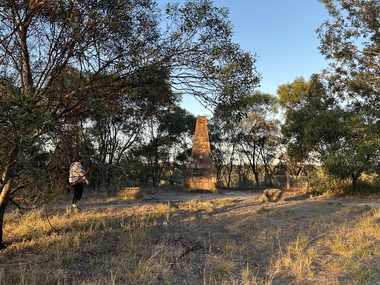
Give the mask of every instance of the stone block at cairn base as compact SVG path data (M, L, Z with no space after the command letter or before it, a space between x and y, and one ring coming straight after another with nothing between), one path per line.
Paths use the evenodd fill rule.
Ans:
M280 200L282 196L283 192L282 190L278 189L266 189L263 191L263 195L262 199L263 201L272 202L276 202Z
M217 187L217 183L216 170L214 166L212 161L208 130L207 121L206 116L199 116L196 121L196 125L190 163L187 168L184 188L183 189L184 192L188 192L200 190L203 191L210 191L216 193L221 193L221 189Z

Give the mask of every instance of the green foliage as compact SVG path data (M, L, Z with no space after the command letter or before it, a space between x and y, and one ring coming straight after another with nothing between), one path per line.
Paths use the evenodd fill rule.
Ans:
M358 178L354 186L352 184L350 177L344 177L340 178L338 174L332 173L325 168L327 167L318 167L313 173L310 178L312 187L309 191L310 194L315 196L324 195L329 195L337 197L349 195L364 195L379 194L380 192L379 190L380 182L377 174L370 174L362 173Z
M137 71L133 74L129 80L132 82L132 87L127 89L129 96L128 101L133 102L134 112L142 114L145 114L146 117L153 116L159 112L163 108L167 108L174 104L178 103L178 94L173 93L170 87L169 81L170 77L170 73L167 67L158 65L150 65L139 67Z
M336 107L336 103L333 98L329 98L326 90L319 75L314 74L307 83L303 78L297 78L294 82L280 86L278 90L280 104L285 108L285 123L282 128L283 138L290 160L295 160L302 163L314 158L315 155L322 155L327 145L339 136L340 111Z
M342 181L338 180L334 177L325 172L324 172L323 168L318 168L318 171L317 171L311 175L311 179L310 177L312 187L309 191L310 194L314 196L324 195L341 196L345 194L344 191L344 187Z
M376 1L356 1L352 0L342 1L324 0L323 2L331 17L318 30L321 41L320 49L323 55L330 60L330 67L326 72L331 90L343 99L347 107L349 118L345 120L344 131L346 133L344 141L338 142L333 155L339 160L351 160L348 164L351 169L353 180L357 179L359 171L378 171L379 159L379 128L380 108L379 104L380 86L378 78L378 72L380 68L378 58L380 43L379 31L380 23L378 15L380 8L380 3ZM334 163L330 163L334 169Z
M239 125L239 133L237 138L239 142L239 149L242 155L248 162L255 177L257 186L260 185L259 177L265 175L269 180L269 186L272 186L272 166L278 155L280 138L279 131L280 122L275 117L277 102L276 98L272 95L255 92L247 101L247 116L243 119Z
M379 63L377 60L380 42L379 31L380 24L378 16L380 9L380 3L377 1L360 1L350 0L344 1L324 0L323 3L327 9L331 17L318 30L321 41L320 49L322 53L326 58L331 60L331 82L336 90L341 92L340 94L344 96L361 97L366 100L365 105L372 106L374 110L378 110L379 103L377 99L379 95L379 83L376 79L379 68Z
M171 106L173 108L162 112L157 121L151 123L151 132L145 134L144 138L145 142L135 146L129 154L131 162L136 172L137 169L140 174L137 174L138 180L145 185L158 186L163 178L174 183L173 178L177 172L183 172L185 169L185 165L189 158L188 143L193 134L196 118L185 110L179 107Z
M278 87L277 92L279 94L279 98L278 103L279 101L280 106L285 107L289 109L297 108L297 106L302 107L300 106L302 102L302 101L306 99L306 97L308 94L308 90L311 83L310 82L306 82L304 78L300 77L296 78L293 82L289 84L285 84Z
M379 144L378 135L373 132L374 128L367 113L359 110L356 105L346 107L344 103L338 104L339 100L329 93L318 75L313 75L308 83L301 79L297 79L292 83L279 87L280 101L286 109L286 121L282 129L284 140L287 146L287 153L291 160L304 164L304 162L312 159L316 162L320 162L328 173L341 180L351 179L351 187L355 189L355 184L363 172L374 171L377 165Z
M247 186L247 178L248 172L253 172L256 185L259 186L261 177L265 175L271 180L272 170L271 166L276 158L279 147L279 120L277 120L277 98L272 95L257 91L253 92L241 99L240 116L237 117L226 115L224 108L229 106L218 106L215 111L213 120L209 123L211 147L214 163L217 169L217 177L221 180L226 180L226 187L232 187L234 183L232 182L233 178L234 166L240 165L245 170L239 173L241 180L239 180L240 186Z
M362 175L357 182L356 185L355 189L352 189L352 193L354 194L367 195L373 195L371 194L379 195L380 193L380 181L369 181L365 179L365 175Z
M173 140L181 141L181 135L187 134L188 135L192 135L195 127L196 118L186 110L176 106L169 111L165 112L160 120L159 131L173 137Z

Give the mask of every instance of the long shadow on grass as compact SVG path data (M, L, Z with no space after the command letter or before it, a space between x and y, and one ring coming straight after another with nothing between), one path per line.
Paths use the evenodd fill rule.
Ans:
M127 284L144 284L143 276L136 273L146 265L151 277L150 284L160 284L160 278L166 278L166 284L204 284L205 280L214 280L210 284L236 284L227 281L248 279L255 284L291 284L328 284L327 280L337 283L358 283L358 278L352 270L335 270L329 266L341 257L339 252L332 253L330 239L338 239L341 232L344 239L346 233L351 231L355 234L352 227L366 214L371 213L371 209L367 207L345 207L339 201L329 200L297 199L285 199L277 203L260 203L256 196L246 196L220 195L217 199L212 196L196 195L188 194L185 201L153 199L134 203L111 205L83 205L81 215L88 216L104 211L105 215L85 221L79 220L63 229L63 235L80 240L81 247L76 250L69 250L70 254L62 253L56 245L58 238L49 240L58 253L49 250L45 255L50 254L55 265L51 270L71 271L79 267L90 272L97 272L97 266L105 272L118 271L118 284L126 284L122 278L136 278L136 282ZM374 280L378 277L379 259L374 255L363 259L354 255L341 260L345 262L355 259L357 269L365 271L369 263L372 267L372 277L361 276L366 281ZM0 260L3 265L12 262L13 253L20 258L20 253L16 247L11 248L7 257ZM36 256L45 254L33 248L34 242L26 249ZM355 246L355 244L346 244L341 240L342 246ZM99 276L94 276L92 281L99 282ZM74 235L75 231L80 231L80 235ZM78 272L77 281L82 280ZM380 243L378 238L373 244Z

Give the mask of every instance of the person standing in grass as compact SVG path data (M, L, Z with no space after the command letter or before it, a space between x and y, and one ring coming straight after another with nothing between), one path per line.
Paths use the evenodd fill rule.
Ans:
M86 172L85 169L81 163L82 157L83 156L77 155L74 160L74 161L70 166L69 181L70 185L74 192L72 202L72 207L73 211L78 209L77 202L81 199L83 192L83 186L84 182L87 186L89 184L88 180L86 176Z

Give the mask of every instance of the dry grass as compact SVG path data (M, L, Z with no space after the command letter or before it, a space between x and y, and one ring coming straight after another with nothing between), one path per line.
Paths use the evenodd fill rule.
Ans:
M298 200L264 204L255 198L242 199L228 198L206 201L195 198L186 202L126 204L122 207L89 209L74 214L66 210L34 211L22 216L16 212L9 212L6 216L6 223L4 228L5 240L12 241L8 248L0 253L0 284L176 284L364 284L380 284L380 211L367 207L345 206L338 201L324 200Z

